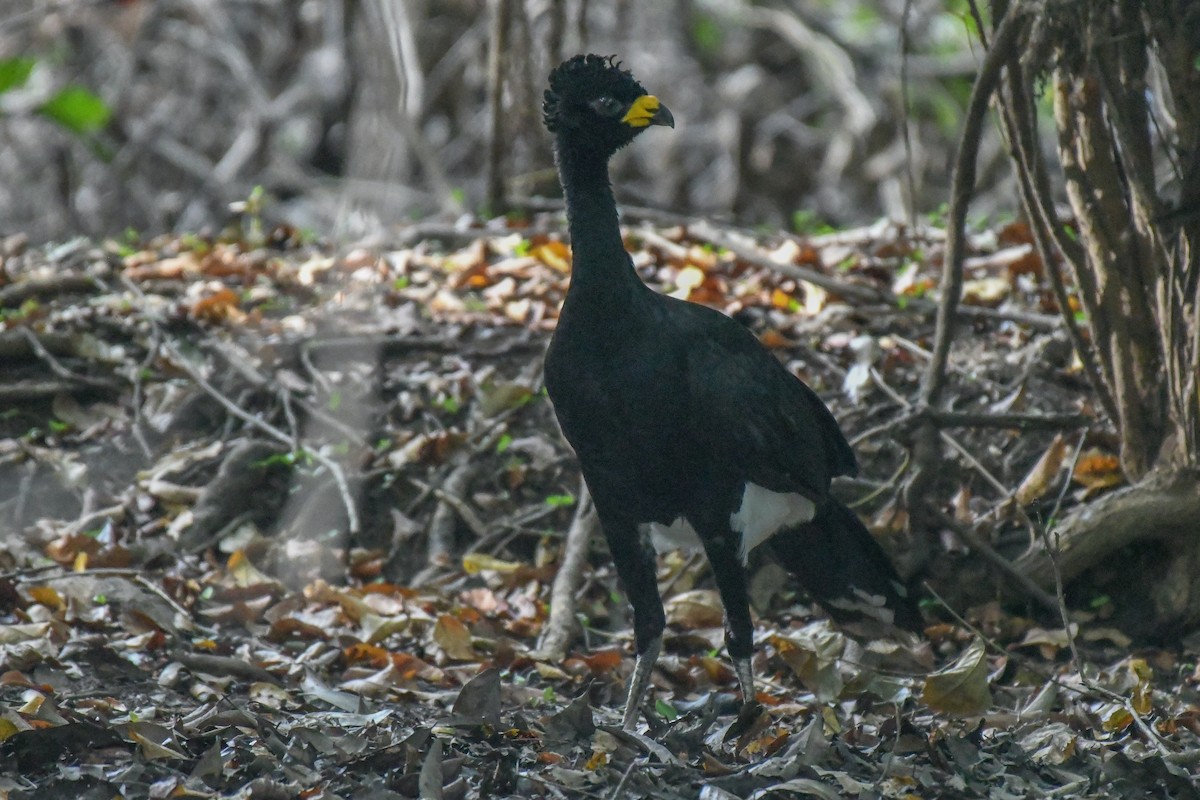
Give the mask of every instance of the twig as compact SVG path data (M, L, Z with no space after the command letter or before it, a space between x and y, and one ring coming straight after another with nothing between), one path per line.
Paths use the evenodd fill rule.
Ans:
M487 63L487 106L488 126L486 160L486 183L485 198L490 214L500 215L505 212L504 171L504 154L508 144L505 138L504 123L507 116L503 107L504 63L507 53L512 25L512 0L492 0L487 4L490 12Z
M1060 611L1057 600L1020 571L1012 562L997 551L977 533L972 526L960 523L942 510L936 507L929 510L941 524L950 529L1029 596L1052 613Z
M976 636L997 654L1007 657L1013 657L1018 655L1006 649L973 624L968 621L951 606L933 587L928 581L922 581L923 587L951 616L955 621Z
M162 587L150 580L140 568L133 577L133 581L165 602L181 617L190 621L196 628L206 631L212 631L216 629L200 623L195 619L194 615L168 594Z
M1048 519L1052 522L1057 519L1060 508L1071 485L1072 477L1075 473L1078 462L1082 454L1084 444L1087 438L1087 432L1083 430L1080 434L1073 458L1062 487L1057 497Z
M172 343L164 341L162 346L167 355L188 375L190 379L229 413L252 427L264 432L289 448L294 445L293 437L266 421L244 410L209 383L204 377ZM357 534L360 530L360 522L353 496L342 468L334 461L316 449L307 448L307 452L316 460L329 470L337 487L347 514L348 531L352 534Z
M410 479L413 484L423 489L428 489L442 502L448 505L457 513L459 517L478 538L484 538L487 534L488 526L461 496L441 487L429 487L418 481ZM455 482L453 473L451 478L446 481L447 485Z
M639 759L632 759L627 767L618 783L614 788L610 796L609 800L617 800L622 797L622 793L635 767L639 765Z
M1002 20L994 38L994 43L981 66L971 93L954 166L948 220L946 252L944 258L933 355L923 384L921 405L936 406L945 385L946 369L957 309L961 299L963 276L962 266L966 242L965 227L967 208L974 188L977 157L986 113L1000 76L1001 70L1015 51L1019 38L1025 31L1026 14L1019 1Z
M116 519L120 521L125 519L127 511L123 503L91 511L85 511L79 518L64 529L64 533L68 535L76 535L85 531L94 523L102 519L107 520Z
M215 340L209 340L202 343L205 350L214 356L220 358L227 366L240 374L252 387L280 395L286 391L274 379L263 374L253 367L253 359L243 350L232 343ZM302 397L290 395L296 404L300 406L308 415L333 429L350 441L359 446L367 446L367 441L361 432L350 427L314 403ZM290 447L295 441L289 440Z
M54 297L64 294L97 289L98 281L89 275L74 273L66 273L47 278L31 278L0 289L0 308L20 306L26 300L39 297Z
M1002 20L973 87L956 156L953 172L946 247L941 282L941 295L937 313L934 347L923 381L919 406L925 408L937 407L946 382L950 347L962 290L967 205L974 188L976 164L985 115L1003 66L1007 63L1025 29L1025 13L1019 1ZM918 429L914 442L914 469L905 492L906 503L918 528L924 507L923 498L932 485L940 452L937 444L938 432L931 423Z
M1087 427L1096 421L1083 414L1023 413L956 412L952 411L930 410L923 413L918 412L917 417L927 419L940 428L970 427L975 428L1013 428L1023 430L1054 430Z
M45 348L35 333L28 328L22 327L20 330L34 354L40 359L47 364L53 373L61 378L75 382L87 387L109 391L119 391L119 387L115 382L74 373L59 362L56 357Z
M914 156L910 127L909 62L910 36L909 30L912 8L912 0L904 0L901 18L899 44L901 64L900 69L901 106L899 123L905 155L905 186L907 190L907 207L909 228L915 231L918 227L916 208L916 179L913 162Z
M673 594L675 585L695 567L699 566L701 570L708 564L707 560L703 558L701 553L697 551L688 553L684 562L667 580L660 588L660 592L664 597L668 595Z
M151 337L146 349L146 354L135 370L132 381L133 385L133 396L132 401L133 415L132 432L146 458L151 459L153 455L148 443L143 429L144 423L143 405L144 401L144 376L158 356L161 337L156 326L151 333Z
M1078 261L1083 257L1076 244L1064 245L1062 236L1054 237L1058 228L1053 212L1054 206L1041 153L1031 134L1037 120L1025 98L1020 59L1013 58L1008 67L1008 96L1000 94L1002 117L1014 155L1022 204L1029 220L1035 246L1059 306L1064 326L1092 387L1110 419L1119 420L1116 404L1103 378L1092 347L1087 344L1071 309L1061 266L1054 257L1056 250L1072 263L1076 275L1086 267Z
M599 531L599 522L585 483L581 479L576 509L564 543L559 567L551 591L549 616L538 649L538 657L552 661L560 661L577 632L578 622L576 617L578 590L581 584L590 540Z
M955 439L944 431L938 430L936 432L944 442L950 446L990 484L1002 495L1006 495L1010 492L1007 487L976 459L972 453ZM870 373L876 385L897 403L910 410L912 406L906 399L888 385L878 370L872 367Z
M492 449L506 429L503 423L508 415L503 415L482 431L470 449L464 447L455 454L452 467L446 477L438 483L429 485L410 479L413 484L422 490L420 496L410 504L410 509L414 508L426 497L434 495L439 501L428 526L425 566L411 581L417 585L426 583L449 563L453 547L454 521L456 513L480 539L487 534L487 527L461 499L467 492L481 463L476 454Z
M400 96L397 105L397 125L412 154L424 173L426 180L437 196L443 210L461 213L463 205L456 197L442 164L419 124L424 108L423 77L414 34L416 27L410 19L410 12L405 3L366 4L367 13L378 15L382 36L385 40L400 90Z
M869 503L882 493L895 486L899 483L901 477L908 468L910 461L910 454L906 449L902 462L889 478L867 494L845 505L855 510Z
M0 385L0 405L11 405L54 396L60 394L76 394L86 392L94 392L102 387L93 386L68 379L41 380L20 381L9 385ZM116 386L106 388L112 391L118 391Z

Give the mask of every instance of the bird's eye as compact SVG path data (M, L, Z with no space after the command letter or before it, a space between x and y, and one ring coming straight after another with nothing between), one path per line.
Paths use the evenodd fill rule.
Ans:
M614 116L620 111L621 105L617 100L609 96L603 96L593 101L590 105L592 109L603 116Z

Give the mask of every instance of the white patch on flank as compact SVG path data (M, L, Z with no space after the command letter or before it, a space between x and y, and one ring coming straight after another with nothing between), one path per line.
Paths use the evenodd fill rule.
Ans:
M811 520L815 513L815 506L810 500L799 494L774 492L752 483L747 483L743 495L741 506L730 518L731 529L741 534L739 554L744 564L752 550L782 528L794 526Z
M782 528L794 526L811 520L815 513L815 505L801 494L775 492L752 483L746 483L739 509L730 516L730 527L741 536L739 555L744 565L751 551ZM655 550L660 553L676 550L698 552L703 550L703 545L691 524L681 515L669 525L650 523L638 526L642 532L649 535Z

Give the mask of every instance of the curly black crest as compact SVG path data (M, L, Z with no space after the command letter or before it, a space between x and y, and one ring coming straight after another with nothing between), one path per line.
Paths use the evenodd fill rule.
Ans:
M549 88L544 92L543 111L543 122L550 131L556 133L567 127L578 127L589 123L588 104L601 97L611 97L626 104L645 94L646 90L627 70L623 70L616 56L602 56L589 54L575 56L563 62L549 74Z

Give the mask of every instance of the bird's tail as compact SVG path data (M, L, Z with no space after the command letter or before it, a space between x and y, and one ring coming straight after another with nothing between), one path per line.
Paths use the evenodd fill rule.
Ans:
M869 618L882 619L909 630L920 631L924 624L918 607L878 542L850 509L830 497L809 523L780 531L770 541L772 549L783 566L794 573L806 590L839 622Z

